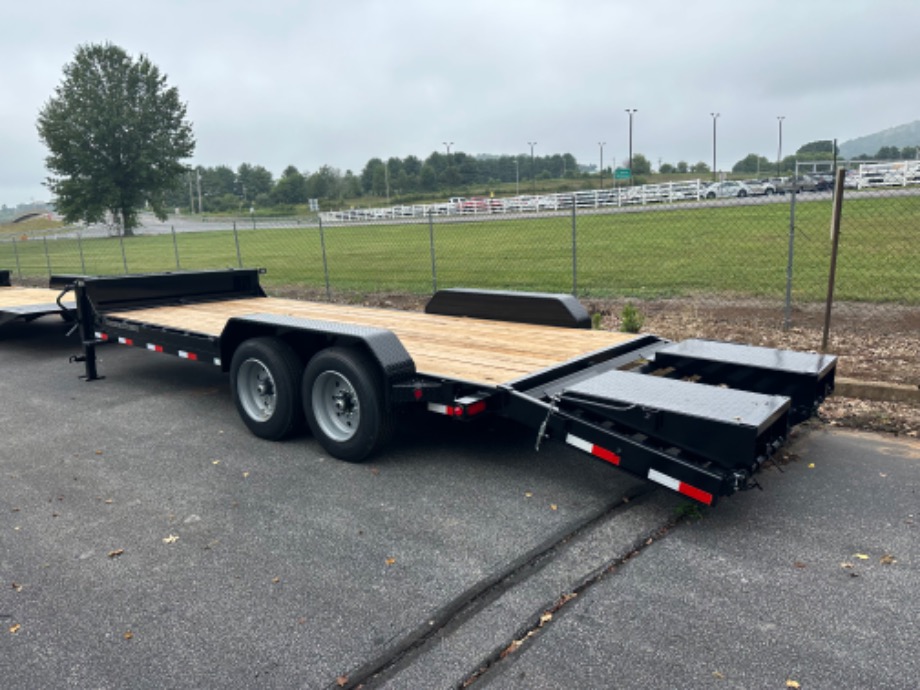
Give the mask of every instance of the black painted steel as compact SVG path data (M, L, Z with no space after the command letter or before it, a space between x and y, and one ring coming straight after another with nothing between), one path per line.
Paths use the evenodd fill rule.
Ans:
M0 286L11 286L10 279L10 271L5 269L0 271Z
M760 394L622 371L611 371L572 386L561 395L561 407L574 410L587 410L600 418L612 421L653 438L663 445L672 445L684 451L731 469L752 469L769 456L787 436L790 401L786 397Z
M99 311L149 306L159 304L175 304L212 299L225 299L266 296L259 283L259 271L255 269L227 269L225 270L177 272L120 276L77 276L61 275L52 277L52 286L59 286L72 284L81 285L87 297Z
M435 293L426 306L425 313L562 327L589 329L591 325L590 315L573 295L548 293L532 293L467 289L457 288L441 290Z
M791 400L791 423L796 424L812 416L822 401L833 392L836 363L836 356L806 353L697 339L691 339L666 346L655 353L654 364L658 367L673 368L672 377L698 377L701 382L716 385L727 385L733 388L759 393L788 396Z
M386 329L318 320L305 319L280 315L255 313L229 319L220 337L221 347L225 361L229 362L232 351L243 340L266 333L271 333L283 338L291 336L295 341L299 338L308 338L310 342L305 344L306 351L312 353L336 344L353 345L359 344L364 346L379 365L386 382L391 383L413 376L416 372L414 361L394 333Z

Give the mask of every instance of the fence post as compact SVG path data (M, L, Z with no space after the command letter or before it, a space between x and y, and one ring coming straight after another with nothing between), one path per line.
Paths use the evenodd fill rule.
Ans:
M845 171L842 167L836 171L834 200L831 231L832 246L824 327L822 339L821 352L826 354L828 344L834 291L840 232L843 197L843 187Z
M43 235L43 240L44 250L46 261L46 263L49 279L53 273L52 269L49 253L47 241L47 237Z
M242 262L240 246L238 234L236 221L233 221L233 232L235 241L237 257L238 261L238 267L242 268L243 265Z
M327 300L331 302L331 293L327 259L324 235L324 230L321 218L319 218L318 222L320 234L322 257Z
M789 330L791 326L791 298L792 292L793 270L794 245L796 192L794 187L791 192L788 252L786 278L786 288L784 318L784 330Z
M13 237L13 247L18 276L21 281L22 278L22 273L19 255L15 237Z
M84 254L82 246L82 239L80 231L76 232L77 237L78 249L80 257L81 267L81 272L85 274L86 270Z
M433 222L433 214L431 209L428 210L430 251L433 288L432 294L437 293L437 280L436 259L434 233Z
M171 232L174 249L174 252L177 270L181 269L180 262L180 258L177 241L177 237L174 225L171 225Z
M118 236L122 255L123 261L124 273L127 274L128 272L128 267L125 248L124 243L123 230L120 230Z
M576 209L573 196L572 212L571 216L572 226L572 295L577 297L577 234Z

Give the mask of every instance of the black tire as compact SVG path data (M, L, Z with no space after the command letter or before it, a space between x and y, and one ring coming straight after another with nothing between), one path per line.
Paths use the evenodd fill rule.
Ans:
M710 192L706 194L706 198L709 199L714 199L716 198L716 194L714 192Z
M766 196L770 196L774 194L775 193L773 189L767 188L764 193Z
M741 198L747 197L748 195L747 191L743 190L740 190L738 193L738 197Z
M261 438L275 441L283 439L302 426L304 416L299 387L304 368L303 363L287 343L275 337L258 337L243 342L233 354L230 371L231 390L237 410L243 421L253 434Z
M363 351L341 347L331 347L317 353L308 363L303 375L302 396L306 410L307 421L314 436L330 455L347 462L361 462L367 459L388 441L392 430L392 419L387 403L380 370Z

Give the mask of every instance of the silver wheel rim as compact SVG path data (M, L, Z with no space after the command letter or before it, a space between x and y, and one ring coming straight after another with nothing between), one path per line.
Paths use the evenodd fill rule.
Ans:
M312 392L312 408L316 422L327 437L337 442L346 442L354 436L360 425L361 412L359 399L351 382L343 375L334 371L328 370L321 373L314 382Z
M243 362L237 374L237 393L239 401L248 416L257 421L264 422L270 419L275 411L277 403L277 392L275 381L266 365L259 360L250 358Z

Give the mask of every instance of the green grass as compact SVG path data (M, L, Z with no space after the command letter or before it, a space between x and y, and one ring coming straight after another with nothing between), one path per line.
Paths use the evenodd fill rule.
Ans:
M582 296L622 296L643 298L705 294L782 298L785 290L789 234L789 207L787 203L605 214L580 213L576 218L578 291ZM570 292L572 288L572 220L569 214L543 218L492 219L476 222L434 223L437 285ZM836 296L844 300L920 304L920 197L846 199L843 215ZM324 237L330 282L333 290L362 292L399 291L426 293L432 290L431 251L428 224L326 227ZM21 240L0 242L0 266L34 277L63 272L112 273L133 272L177 269L172 235L86 240ZM240 230L238 237L244 266L267 267L266 285L285 285L324 286L322 242L318 228ZM819 301L825 297L830 256L830 200L801 202L797 206L793 282L796 301ZM178 234L179 267L187 269L238 266L236 243L232 231Z

